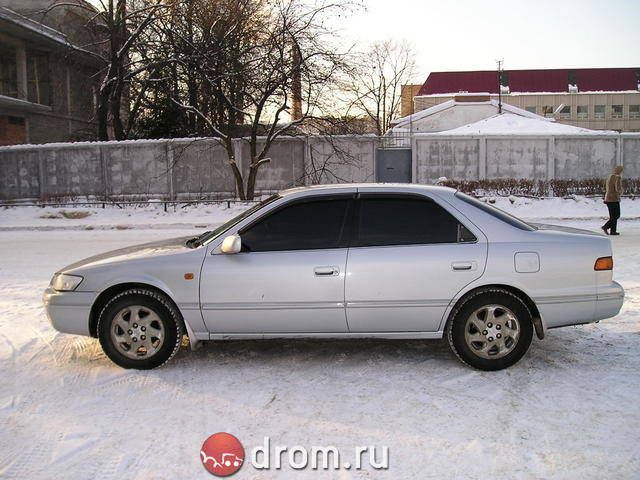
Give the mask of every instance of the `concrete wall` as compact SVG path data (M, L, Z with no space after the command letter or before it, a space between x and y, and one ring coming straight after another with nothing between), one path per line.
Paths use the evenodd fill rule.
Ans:
M549 153L549 141L545 139L498 139L486 138L486 178L510 178L543 180L547 178L547 161Z
M447 139L424 141L417 141L413 150L413 161L417 175L414 179L431 179L430 183L443 176L450 178L478 178L479 170L478 158L480 145L477 139L462 139L451 141Z
M120 199L141 198L194 199L204 197L230 198L235 196L235 182L229 167L225 148L216 138L197 139L147 140L116 142L88 142L0 147L0 200L29 199L44 200L70 196ZM421 134L413 137L413 182L432 183L442 176L456 180L468 180L501 178L552 179L580 179L606 176L615 164L625 165L625 177L640 177L640 134L630 134L587 136L490 136L486 137ZM270 163L259 170L256 191L265 193L299 185L352 182L371 182L376 180L375 153L380 141L376 136L343 136L285 137L278 139L269 151ZM234 140L234 151L246 179L251 154L246 140Z
M319 136L309 138L306 145L304 180L304 184L330 184L352 182L375 182L375 150L378 145L378 138L370 136Z
M597 135L563 136L450 136L422 134L413 137L413 151L414 181L418 183L431 183L443 176L455 180L466 180L512 178L539 180L600 178L608 174L614 165L624 165L626 177L640 177L640 134L624 133L608 136Z
M0 199L47 199L74 196L120 199L131 198L199 198L203 196L235 197L235 183L224 146L215 138L198 139L147 140L114 142L88 142L0 147ZM378 138L370 136L338 136L334 137L281 137L273 143L268 153L269 163L259 169L256 191L269 192L299 185L326 183L374 181L375 155ZM251 158L248 142L244 139L236 139L233 149L246 179Z

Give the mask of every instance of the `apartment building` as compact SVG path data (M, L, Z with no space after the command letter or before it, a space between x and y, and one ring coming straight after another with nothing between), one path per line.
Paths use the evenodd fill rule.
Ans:
M96 87L99 80L96 74L102 66L95 54L76 45L70 41L68 35L57 29L1 5L9 5L18 9L23 5L32 7L50 4L50 0L42 2L21 2L1 0L0 5L0 146L24 143L41 143L95 138L94 108ZM46 19L60 18L64 25L69 25L74 18L59 9L59 17L52 15ZM87 22L80 18L75 21L81 25Z
M487 95L493 100L501 99L505 103L548 118L554 118L559 122L590 129L614 130L624 132L640 132L640 68L598 68L591 69L515 70L504 70L500 75L495 71L432 72L422 86L408 85L402 89L402 117L451 100L460 93L477 93ZM411 94L412 102L408 101Z

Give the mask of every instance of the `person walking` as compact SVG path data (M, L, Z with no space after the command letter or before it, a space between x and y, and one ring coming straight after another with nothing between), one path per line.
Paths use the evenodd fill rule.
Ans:
M607 179L605 185L606 189L604 201L608 208L609 214L609 220L601 227L604 232L609 235L620 235L617 231L617 222L620 217L620 202L622 191L621 173L623 172L623 166L615 166L612 173Z

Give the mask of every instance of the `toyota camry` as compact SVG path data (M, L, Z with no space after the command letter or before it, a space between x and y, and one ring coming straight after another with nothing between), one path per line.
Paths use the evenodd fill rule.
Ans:
M515 364L528 350L534 334L542 340L550 329L602 320L617 315L625 297L622 287L612 279L613 263L611 241L602 234L577 229L526 223L486 203L450 188L404 184L348 184L290 189L270 197L217 228L192 238L170 239L109 252L74 263L55 274L43 298L52 325L61 332L97 337L107 357L123 368L149 369L165 364L177 351L185 334L193 348L201 342L237 339L318 338L446 339L454 354L463 362L481 370L498 370Z

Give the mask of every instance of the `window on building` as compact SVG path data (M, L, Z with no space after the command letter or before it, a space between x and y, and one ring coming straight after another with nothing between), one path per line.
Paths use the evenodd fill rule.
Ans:
M571 115L571 107L567 105L565 105L560 111L558 117L562 119L570 119Z
M629 118L632 119L640 119L640 105L630 105L629 108Z
M587 119L588 117L588 106L586 105L581 105L577 106L577 118L580 119Z
M3 95L18 98L17 66L16 52L15 48L7 45L0 45L0 95Z
M623 118L623 105L612 105L611 110L611 117L614 118L618 119Z
M543 106L542 109L542 114L546 117L553 117L554 107L552 106Z
M595 105L594 108L594 118L597 119L604 119L605 117L605 105Z
M51 105L51 84L49 63L49 59L48 55L42 53L29 51L27 55L27 72L28 100L35 103L46 105Z
M536 113L536 106L527 106L526 105L525 110L531 113Z

